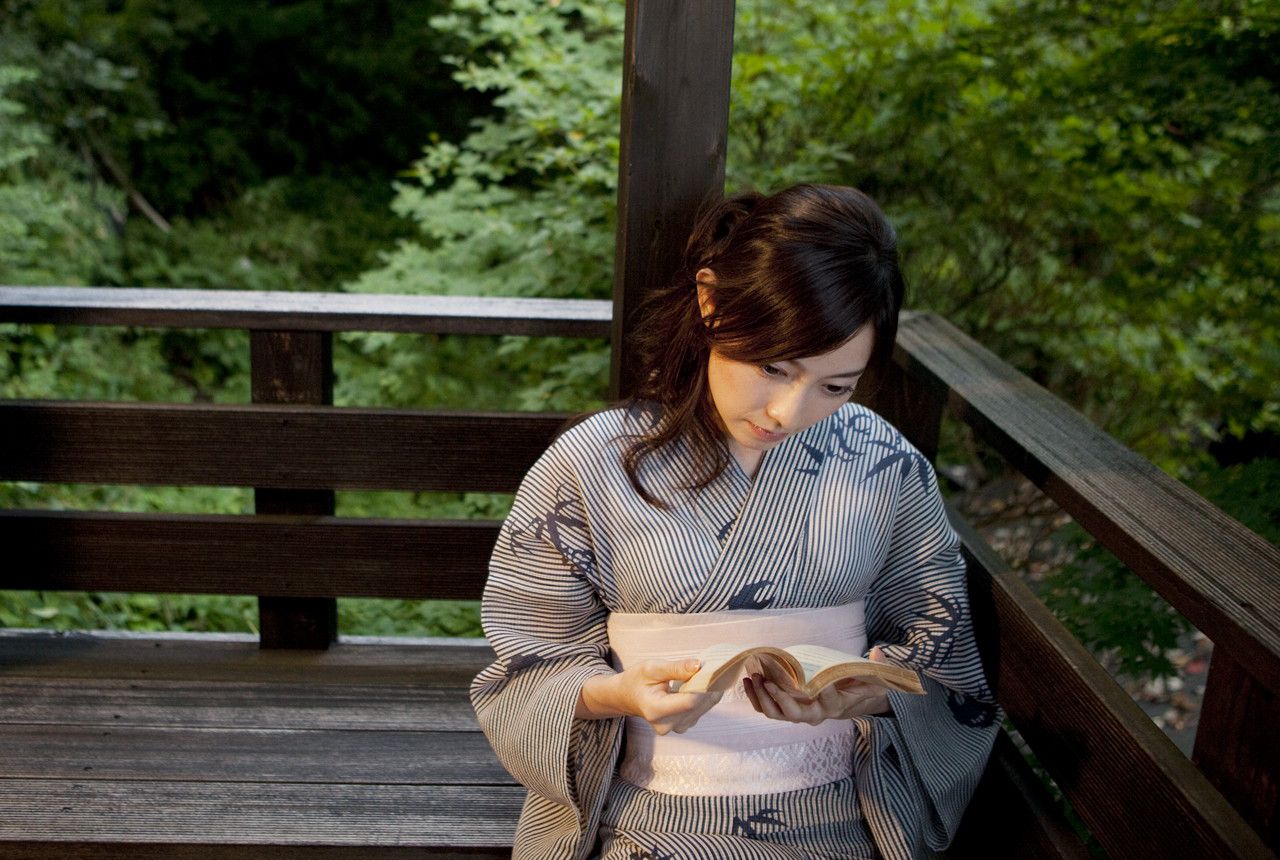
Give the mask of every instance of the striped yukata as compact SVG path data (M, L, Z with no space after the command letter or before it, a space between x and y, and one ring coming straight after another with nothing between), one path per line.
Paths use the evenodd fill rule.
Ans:
M528 472L495 546L482 608L483 625L498 659L475 678L470 693L481 725L503 764L529 791L516 833L515 858L894 858L925 857L949 844L985 763L1001 717L983 675L973 637L959 540L947 521L932 466L889 422L853 403L765 452L753 480L732 459L723 475L698 492L682 488L696 472L689 448L679 441L644 461L639 475L647 490L673 506L667 511L648 505L632 489L620 463L627 436L651 426L657 414L639 409L601 411L563 434ZM855 718L856 741L847 779L785 793L709 797L655 793L629 784L616 776L625 720L575 720L573 714L583 680L612 670L606 626L608 613L682 613L837 606L865 599L867 642L881 645L886 658L920 670L927 696L889 692L892 714Z

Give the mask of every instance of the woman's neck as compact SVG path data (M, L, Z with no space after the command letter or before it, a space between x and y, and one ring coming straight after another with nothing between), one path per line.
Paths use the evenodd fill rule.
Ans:
M754 479L764 453L758 450L744 448L731 439L728 442L729 451L742 470L749 479Z

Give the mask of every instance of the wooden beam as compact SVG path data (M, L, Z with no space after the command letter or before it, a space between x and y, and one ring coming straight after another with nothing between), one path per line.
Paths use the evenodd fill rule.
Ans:
M1218 789L1232 802L1273 850L1280 852L1280 706L1280 693L1264 688L1226 649L1215 646L1199 717L1192 760Z
M673 276L698 209L706 197L723 193L733 40L734 0L628 0L626 8L613 314L613 356L610 392L615 399L634 389L636 373L625 345L625 334L636 322L631 316L644 295Z
M1029 858L1040 860L1088 860L1091 856L1082 840L1072 829L1059 803L1052 798L1046 786L1032 770L1007 733L1002 730L997 737L986 769L951 846L945 854L946 860L1022 860Z
M0 781L0 856L28 860L73 857L184 860L215 858L424 858L509 857L517 817L527 791L521 786L485 786L212 782L145 780L66 780L13 778Z
M1280 691L1280 550L1110 436L1072 408L935 314L917 314L902 322L895 357L910 374L949 392L949 408L1144 580L1268 690Z
M42 286L38 287L0 286L0 321L55 324L317 331L371 331L501 335L505 334L605 338L611 336L610 302L598 300L291 292Z
M569 416L565 413L497 413L345 408L299 404L174 404L21 400L0 402L0 480L75 483L226 486L299 489L513 492Z
M250 334L252 400L257 403L331 405L333 397L332 334L328 332L282 330L266 331L252 330ZM305 594L293 598L259 595L259 614L261 645L265 648L326 648L338 639L336 598ZM309 489L303 490L255 487L255 512L262 514L295 514L331 517L335 511L335 495L333 489Z
M988 679L1008 716L1092 834L1111 857L1203 857L1270 858L1275 857L1241 815L1190 762L970 526L950 511L969 566L974 621Z
M22 560L0 565L0 588L28 590L119 591L170 593L260 594L272 597L377 597L407 599L475 599L480 597L500 523L492 521L430 521L312 516L244 516L45 511L0 511L0 547L22 547Z

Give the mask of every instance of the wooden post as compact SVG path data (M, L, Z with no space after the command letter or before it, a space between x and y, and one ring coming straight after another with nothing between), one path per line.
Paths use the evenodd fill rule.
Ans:
M333 404L332 339L330 332L270 331L253 330L251 334L251 372L252 400L257 403ZM337 601L333 597L293 598L259 596L260 644L262 648L300 648L325 649L337 639ZM255 512L262 514L299 514L331 517L335 511L335 493L331 490L289 490L255 487Z
M1280 775L1280 697L1260 683L1222 647L1216 647L1212 657L1198 724L1192 760L1273 850L1280 854L1280 819L1277 794Z
M875 411L891 423L932 462L936 464L941 424L947 398L945 387L936 389L929 386L918 377L912 375L902 363L910 359L903 350L898 349L883 378L868 378L867 389L859 391L854 399Z
M699 206L708 195L723 193L733 38L734 0L627 0L621 123L610 396L623 397L635 388L636 372L626 347L626 334L634 323L632 313L644 295L673 276Z

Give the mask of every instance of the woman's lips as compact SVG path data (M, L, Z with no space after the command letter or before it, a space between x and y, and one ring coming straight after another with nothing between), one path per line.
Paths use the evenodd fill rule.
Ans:
M771 433L766 431L749 421L746 421L754 433L761 441L770 442L776 442L786 437L787 433L783 432Z

